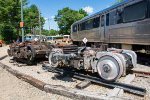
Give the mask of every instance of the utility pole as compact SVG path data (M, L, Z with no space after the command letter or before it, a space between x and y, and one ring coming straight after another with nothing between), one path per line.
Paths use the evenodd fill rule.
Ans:
M40 39L41 41L41 14L39 9L39 27Z
M24 27L23 23L24 25L23 13L23 4L22 0L21 1L21 19L22 27L21 25L22 33L22 42L24 42Z
M48 18L48 19L49 31L50 33L50 18Z

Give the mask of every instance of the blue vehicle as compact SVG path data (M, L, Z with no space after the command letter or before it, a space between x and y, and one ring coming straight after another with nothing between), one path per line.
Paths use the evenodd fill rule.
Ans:
M46 39L46 36L42 35L41 34L41 38L40 35L27 34L25 37L25 41L40 40L41 39L42 40Z
M29 41L34 40L34 39L36 35L31 34L27 34L25 37L25 41Z

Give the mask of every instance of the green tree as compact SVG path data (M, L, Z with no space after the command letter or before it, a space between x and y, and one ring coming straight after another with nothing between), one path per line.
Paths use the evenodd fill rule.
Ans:
M125 0L116 0L115 4L117 4L124 1Z
M15 38L20 35L19 34L21 29L20 26L21 16L20 12L21 14L21 4L20 0L0 0L0 20L1 18L0 23L0 39L2 39L6 41L9 41ZM29 7L27 7L28 2L27 0L23 0L24 11L24 15L25 29L27 32L26 28L34 27L39 26L38 22L39 16L38 18L39 14L38 9L36 5L32 5ZM41 17L42 26L43 26L45 21L43 17Z
M87 16L87 14L84 10L80 9L79 11L73 10L68 7L64 8L62 10L58 10L58 14L54 17L56 18L54 18L58 25L60 30L60 32L59 30L60 34L70 34L70 29L72 24L76 21L81 19L86 16Z
M83 16L88 16L87 11L86 13L83 9L79 9L79 13L85 15Z
M49 30L43 29L42 32L43 35L49 36Z
M59 32L56 30L53 29L49 30L43 30L42 33L43 35L50 36L58 35Z
M39 27L39 10L37 6L33 4L34 5L29 6L31 7L25 8L24 12L25 12L24 16L24 20L26 29L26 33L32 33L32 30L37 27ZM41 18L41 25L43 26L45 22L44 18L42 16Z
M53 29L52 28L49 32L50 37L51 36L58 35L58 31Z
M7 41L11 40L14 36L15 37L19 34L19 30L20 14L20 7L21 5L20 0L0 0L0 20L1 18L0 23L0 35L1 39L5 39L3 40ZM23 0L24 7L27 3L27 0Z

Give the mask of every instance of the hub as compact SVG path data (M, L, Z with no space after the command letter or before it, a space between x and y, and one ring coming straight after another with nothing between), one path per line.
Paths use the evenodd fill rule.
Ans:
M103 67L104 72L109 73L111 71L111 67L107 64L104 64Z

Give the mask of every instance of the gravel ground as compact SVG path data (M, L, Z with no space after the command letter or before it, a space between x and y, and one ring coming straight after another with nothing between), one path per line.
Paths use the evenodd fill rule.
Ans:
M138 64L136 68L134 68L135 72L137 70L145 71L146 72L150 72L150 65L148 66Z
M66 97L54 94L47 93L38 89L31 85L19 79L11 74L0 67L0 100L72 100ZM0 57L7 55L7 52L8 46L4 46L6 47L1 47L0 50ZM8 60L10 59L6 59L6 62L10 61Z
M32 66L21 66L23 67L14 66L14 64L13 63L9 63L9 59L11 58L8 57L4 59L1 62L9 66L13 69L17 70L28 75L33 76L33 77L38 79L46 83L54 85L61 85L71 88L75 88L76 84L77 84L82 81L74 79L72 80L74 81L69 81L69 83L67 79L59 80L53 80L52 78L55 74L48 72L44 72L46 71L42 70L41 64L36 65ZM132 83L131 84L138 86L145 87L147 90L149 95L150 93L150 78L136 77ZM88 87L83 90L97 92L104 94L107 94L110 90L110 89L105 87L92 84ZM122 97L123 97L134 100L140 100L144 98L138 96L126 93L124 93ZM147 71L150 71L150 67L146 67L142 65L137 65L137 68L149 70ZM4 49L2 51L6 50L9 47L4 47ZM120 79L121 80L125 79L124 78L124 77ZM59 100L60 100L60 98L66 99L62 97L60 97ZM0 50L0 54L1 54L1 48Z
M1 47L0 48L0 57L7 55L7 49L9 48L8 44L7 46Z
M69 100L68 98L61 96L53 94L47 93L38 89L31 85L21 80L4 70L5 69L0 68L0 100Z

